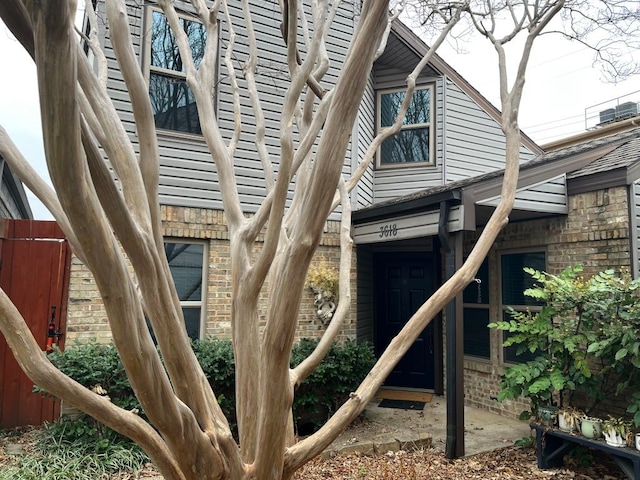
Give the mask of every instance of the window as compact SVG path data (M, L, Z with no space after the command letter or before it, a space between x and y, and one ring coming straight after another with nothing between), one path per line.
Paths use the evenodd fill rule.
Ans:
M397 166L404 166L429 163L434 164L433 147L433 86L427 86L414 90L411 103L406 112L401 129L397 134L385 140L380 147L378 154L378 166L384 167ZM393 125L398 112L406 95L405 90L381 92L378 95L378 129Z
M187 332L190 338L197 339L201 337L203 323L202 318L205 310L204 305L203 287L206 283L205 268L205 245L198 243L187 243L165 242L164 246L169 265L182 308Z
M524 291L534 285L534 279L522 269L529 267L541 271L546 270L546 252L526 252L521 253L505 254L501 255L501 307L502 315L505 320L511 320L508 310L509 306L518 311L524 311L529 310L533 312L539 311L542 306L542 302L524 295ZM528 352L517 354L517 345L503 348L503 361L514 363L525 362L532 359L536 356ZM504 332L503 340L507 338L509 332Z
M187 85L185 69L178 48L177 42L163 13L156 10L150 10L151 21L150 38L149 93L153 112L157 128L195 134L201 134L201 128L195 101L193 93ZM206 39L206 31L204 26L196 21L181 17L180 22L182 28L188 37L194 61L197 67L203 58Z
M477 357L488 359L490 358L490 329L488 328L489 320L489 271L487 258L481 265L475 279L465 289L463 293L463 302L464 354Z

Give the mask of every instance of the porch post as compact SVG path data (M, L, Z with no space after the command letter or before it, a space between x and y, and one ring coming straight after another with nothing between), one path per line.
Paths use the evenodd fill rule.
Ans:
M463 359L464 355L463 332L463 315L462 294L458 294L446 307L446 395L447 417L447 431L445 457L450 459L464 456L464 368ZM451 246L445 253L445 275L448 280L462 265L462 232L450 234Z

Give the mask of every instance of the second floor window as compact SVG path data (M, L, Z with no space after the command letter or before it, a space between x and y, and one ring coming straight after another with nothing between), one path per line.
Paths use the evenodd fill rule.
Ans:
M383 167L424 164L434 164L433 131L433 86L415 88L411 103L405 114L400 131L395 135L385 140L382 144L378 153L378 166ZM378 94L378 128L390 127L394 123L406 94L404 90L384 91Z
M151 10L149 84L149 94L157 128L195 134L201 134L201 127L193 93L187 85L185 70L175 37L164 14L156 10ZM187 36L195 64L199 65L203 57L206 40L206 31L204 26L196 21L186 18L180 17L180 26Z

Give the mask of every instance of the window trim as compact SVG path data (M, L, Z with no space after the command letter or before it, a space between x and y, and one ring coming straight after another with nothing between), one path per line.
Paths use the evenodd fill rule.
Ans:
M503 276L502 265L502 259L503 255L508 255L532 253L543 253L545 257L545 272L548 265L548 253L546 247L533 247L510 250L505 250L498 252L497 256L498 266L498 283L499 287L498 294L498 315L499 321L503 321L507 306L511 307L518 311L527 309L532 312L539 312L543 306L529 305L507 305L503 303L503 299L502 280ZM503 343L506 332L501 330L498 337L499 345L499 358L500 364L505 366L518 365L516 362L508 361L505 357L505 349Z
M143 74L147 85L147 92L149 92L150 84L150 77L153 72L161 75L178 78L186 82L186 72L162 68L151 65L151 33L153 22L153 11L165 14L160 7L153 5L147 5L143 14L144 22L143 20L144 29L142 33L142 53L141 57ZM193 141L195 139L204 141L204 133L194 133L156 127L156 132L164 135ZM198 23L202 23L195 13L184 10L177 10L177 14L179 18ZM218 79L220 72L220 43L218 40L217 47L214 78ZM217 116L219 95L218 94L218 81L214 83L213 102L214 111ZM220 34L220 28L218 28L218 37Z
M414 92L421 90L430 90L430 121L426 123L402 125L400 131L428 127L429 129L429 161L424 161L393 164L382 164L381 157L382 142L378 147L376 154L375 167L381 170L417 167L434 167L436 164L435 154L436 150L435 145L435 103L436 83L428 83L424 84L416 85ZM399 92L406 92L406 87L390 88L381 89L376 91L376 134L380 132L381 128L381 118L382 112L381 103L382 95Z
M200 307L200 318L199 339L205 338L206 334L207 320L208 316L207 311L208 287L209 242L190 238L172 237L165 236L163 239L163 243L185 244L202 245L203 249L202 256L202 276L201 301L179 301L181 308L185 307L187 308Z

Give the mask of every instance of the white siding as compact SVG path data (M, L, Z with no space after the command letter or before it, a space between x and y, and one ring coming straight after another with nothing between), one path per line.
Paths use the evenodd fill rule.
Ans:
M216 168L202 137L160 131L158 137L160 152L160 199L163 204L209 208L222 208ZM277 2L253 1L252 6L254 27L258 43L259 55L257 73L258 88L266 122L266 144L276 171L279 163L279 129L284 93L288 85L286 71L286 52L280 32L280 23ZM243 121L243 132L234 158L238 188L246 212L254 212L265 196L264 176L253 140L255 136L255 121L248 97L244 94L241 98ZM346 55L353 26L352 6L346 4L337 16L326 46L332 66L322 82L323 88L330 88L335 84L339 70ZM106 53L109 63L109 93L130 137L135 141L135 128L128 95L107 36ZM219 127L225 139L230 139L234 130L231 88L227 69L221 64L218 83L217 100ZM236 35L234 55L236 72L241 73L241 65L248 56L248 46L239 2L230 2L230 11ZM140 58L143 53L141 33L143 29L145 7L133 6L128 9L133 29L134 48ZM221 14L220 52L223 57L229 34L229 30ZM351 173L351 165L347 160L344 170L345 176ZM301 52L304 56L304 44L300 41ZM241 91L245 81L239 78ZM348 150L347 159L352 155Z

